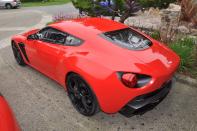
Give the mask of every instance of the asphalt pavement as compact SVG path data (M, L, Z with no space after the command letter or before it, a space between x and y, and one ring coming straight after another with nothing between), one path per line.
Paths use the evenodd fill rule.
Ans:
M0 91L3 94L10 104L23 131L29 131L95 131L99 130L104 131L129 131L133 130L140 131L145 131L149 130L158 131L197 131L197 88L182 84L177 82L169 94L157 107L150 111L149 111L142 115L137 115L130 118L127 118L119 114L108 115L101 112L92 117L85 117L79 114L72 106L63 88L58 84L37 71L27 66L23 67L18 66L13 57L9 41L10 36L29 29L38 25L46 20L45 15L54 15L60 12L69 14L78 12L72 7L71 3L66 5L43 7L24 8L16 10L8 10L0 9ZM1 47L2 41L4 45Z
M16 10L10 10L10 13L9 10L0 9L0 40L4 39L10 36L18 33L23 31L24 30L28 27L30 27L41 21L42 15L40 12L31 10L20 10L22 9Z
M37 10L45 12L52 15L65 14L70 15L78 13L78 12L73 6L71 3L67 3L69 4L61 5L48 6L38 7L31 7L32 10ZM30 8L23 8L28 10Z
M31 27L35 25L40 22L43 16L47 14L52 16L61 15L66 15L70 16L72 15L76 15L78 12L72 5L70 2L69 4L61 5L48 6L38 7L26 7L18 9L7 10L7 9L0 8L0 40L4 39L10 36L26 30L26 28Z

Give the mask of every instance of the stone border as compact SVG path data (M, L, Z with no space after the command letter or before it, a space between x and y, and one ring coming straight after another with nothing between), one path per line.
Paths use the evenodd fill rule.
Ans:
M177 73L176 75L175 73L175 77L177 81L188 85L192 87L197 88L197 80L187 76Z

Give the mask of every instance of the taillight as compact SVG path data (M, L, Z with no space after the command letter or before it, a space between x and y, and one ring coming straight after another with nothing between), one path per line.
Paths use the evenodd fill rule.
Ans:
M117 72L118 77L125 86L131 88L139 88L144 86L150 82L151 80L151 76L146 75L144 74L140 74L128 72Z
M12 0L15 2L17 2L17 0Z
M121 76L121 80L124 85L130 88L134 88L137 84L137 78L136 74L130 73L125 73Z

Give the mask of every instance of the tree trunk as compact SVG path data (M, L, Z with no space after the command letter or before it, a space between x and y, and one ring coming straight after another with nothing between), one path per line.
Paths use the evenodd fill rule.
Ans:
M120 21L118 22L124 23L126 19L130 16L130 11L126 11L124 15L120 17Z
M111 19L114 20L115 20L116 14L114 12Z

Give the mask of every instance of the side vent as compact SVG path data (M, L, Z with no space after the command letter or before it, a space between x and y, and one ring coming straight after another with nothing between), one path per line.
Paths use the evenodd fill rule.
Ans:
M29 62L29 60L26 53L25 47L26 46L22 43L17 44L19 45L19 47L27 61Z

